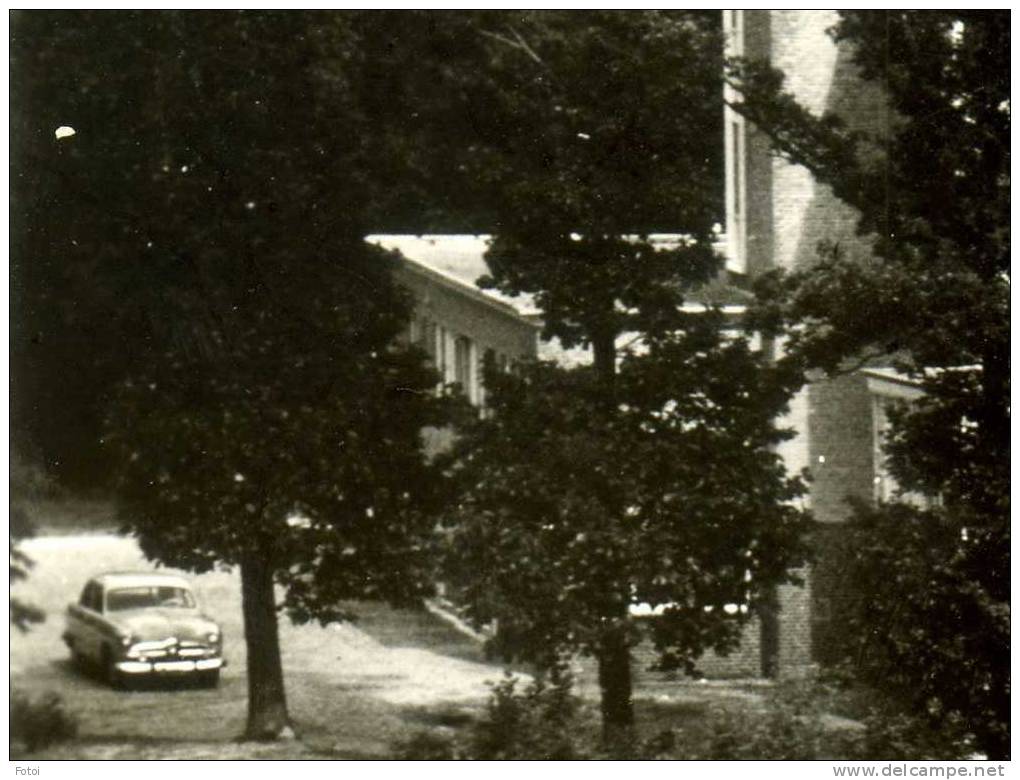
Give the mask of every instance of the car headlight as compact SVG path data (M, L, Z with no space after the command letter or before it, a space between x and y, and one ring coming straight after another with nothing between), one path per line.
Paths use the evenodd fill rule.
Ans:
M120 641L122 646L126 648L130 646L134 643L134 638L131 634L121 636Z
M211 643L217 643L220 639L220 635L218 631L214 630L207 633L207 641Z

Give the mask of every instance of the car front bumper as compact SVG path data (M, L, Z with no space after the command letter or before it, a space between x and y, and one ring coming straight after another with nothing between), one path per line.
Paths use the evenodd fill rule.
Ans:
M134 675L149 674L183 674L217 670L222 668L226 665L225 658L203 658L194 660L188 659L162 660L143 661L139 660L123 660L115 664L116 669L122 673Z

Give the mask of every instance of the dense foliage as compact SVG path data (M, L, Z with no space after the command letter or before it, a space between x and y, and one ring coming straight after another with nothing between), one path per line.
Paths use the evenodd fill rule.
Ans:
M804 166L861 214L859 229L872 241L873 253L865 255L830 247L811 268L762 280L759 323L792 329L791 354L803 364L838 371L849 359L883 356L925 391L924 399L895 415L888 448L890 468L903 488L938 500L926 511L901 503L859 514L858 543L875 552L872 572L858 559L856 582L869 608L858 619L880 638L871 644L863 671L884 688L891 682L923 712L961 715L980 738L982 748L996 758L1008 753L1010 398L1009 329L1010 239L1010 32L1006 13L953 11L853 12L844 13L832 36L850 49L862 79L881 88L892 114L884 134L853 129L837 115L814 117L783 91L782 75L761 63L735 63L732 74L744 95L735 107L770 135L778 152Z
M16 504L11 507L9 518L9 582L11 586L27 578L34 562L20 547L20 542L34 535L35 529L23 507ZM41 622L45 619L45 613L40 609L12 595L9 601L10 623L21 631L27 631L31 624Z
M11 282L12 440L17 451L77 492L101 491L110 485L111 454L101 443L104 415L115 386L142 360L161 350L153 323L189 330L178 299L159 290L177 285L191 263L195 275L221 256L261 274L258 294L285 287L293 278L280 269L289 262L349 256L364 233L444 227L433 212L467 214L446 203L464 189L428 160L449 157L448 146L462 146L463 116L436 99L440 72L457 49L462 30L437 13L303 13L15 11L11 25ZM431 104L435 109L426 122L419 113ZM428 144L416 141L431 128ZM54 135L63 126L75 135Z
M461 506L453 524L448 576L462 587L475 621L499 620L499 650L550 665L564 652L581 651L597 658L607 737L632 723L630 648L645 632L629 616L631 604L647 604L663 614L645 624L667 667L689 667L705 648L732 649L741 623L799 559L802 515L789 504L802 490L798 480L788 480L771 447L785 436L773 423L799 377L771 369L743 338L728 338L726 319L711 305L684 310L685 300L721 272L712 243L721 208L718 132L722 106L721 40L716 16L696 13L541 12L486 17L486 56L474 70L458 75L477 120L477 138L459 158L499 217L486 259L492 274L481 282L510 294L531 293L542 312L545 337L592 349L593 366L569 371L538 363L502 379L490 372L491 414L464 432L452 467L461 485ZM664 213L675 236L665 242L649 235Z
M566 346L593 343L599 362L622 331L655 332L670 328L684 292L711 279L720 268L711 247L714 225L721 220L721 40L715 16L696 13L541 12L499 20L486 31L486 64L467 88L477 120L476 140L463 157L463 165L478 182L479 196L493 202L498 219L487 261L493 273L489 282L508 293L531 292L542 311L546 337L558 336ZM684 242L656 245L647 236L657 230L683 234Z
M386 209L406 150L400 134L378 132L371 48L385 44L384 17L342 14L133 12L129 13L28 13L16 17L12 49L20 109L12 132L18 146L12 226L19 239L13 274L16 286L14 353L21 432L49 453L95 454L96 421L103 420L102 467L116 472L121 521L152 559L200 572L218 563L240 566L248 650L250 736L271 737L286 725L273 583L286 585L285 605L298 620L343 618L337 600L359 596L411 601L429 590L423 552L438 481L421 455L421 427L441 421L424 355L396 344L412 302L390 277L395 258L363 244L363 237ZM62 403L84 426L61 432ZM73 374L84 405L70 395L62 374ZM43 423L33 403L58 413Z
M623 634L628 647L646 637L657 646L663 667L694 671L697 657L709 647L725 652L736 648L742 627L799 558L805 517L791 502L804 490L799 480L787 478L773 446L787 436L774 423L789 394L789 377L771 367L741 339L724 341L716 323L698 319L685 331L661 336L644 355L624 356L616 382L617 407L608 409L592 368L565 370L546 364L527 365L514 375L489 374L491 413L464 433L453 456L461 500L453 515L447 574L461 588L471 616L479 623L499 620L494 649L509 657L523 657L549 666L565 653L580 652L604 660L605 637ZM642 603L659 616L638 621L628 618L630 607Z
M238 564L249 554L269 555L278 581L288 586L284 602L298 618L327 620L342 617L337 601L357 597L385 597L405 603L429 589L421 555L439 482L421 455L421 431L424 425L441 422L436 401L428 392L436 379L417 354L393 347L407 305L388 277L388 258L367 248L336 263L316 259L286 265L286 281L267 288L254 270L218 258L205 275L206 293L188 319L195 338L168 346L151 364L138 366L111 409L108 439L122 465L118 492L120 515L149 556L194 571L208 570L217 562ZM203 313L211 319L208 331L195 327ZM260 262L274 267L271 254Z
M21 758L27 752L31 752L54 744L72 739L78 734L78 722L75 716L67 711L59 695L49 692L36 696L31 696L19 690L12 690L9 710L10 720L9 746L11 758Z
M983 574L975 569L976 557L970 550L969 528L960 526L959 517L936 510L923 511L904 504L894 503L878 508L859 508L846 538L843 553L851 595L847 603L847 655L857 673L914 704L926 719L949 730L971 732L978 747L987 752L1008 744L1010 669L1001 652L1011 642L1008 594L997 599L975 584Z

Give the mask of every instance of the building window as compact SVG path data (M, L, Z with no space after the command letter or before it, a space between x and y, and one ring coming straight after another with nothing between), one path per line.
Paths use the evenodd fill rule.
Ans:
M435 354L436 366L441 376L443 382L449 382L448 370L447 349L447 330L442 326L436 326L435 335Z
M912 505L921 509L930 509L941 504L939 496L926 496L920 492L903 490L889 469L886 447L891 428L889 413L890 408L898 404L909 403L903 398L898 398L872 395L872 428L874 501L881 503L897 501Z
M733 203L734 221L739 224L742 220L743 214L743 205L742 198L744 161L742 151L743 140L742 135L742 126L741 122L733 121L731 131L733 163Z
M731 85L724 84L724 98L726 102L724 131L725 157L726 205L727 269L739 273L746 273L747 268L746 247L746 158L747 154L745 125L742 117L729 107L731 103L739 102L740 96ZM740 10L724 11L723 18L725 41L725 53L727 57L741 57L745 55L744 12Z
M485 348L483 356L483 366L487 366L492 365L494 368L496 365L496 354L494 349L490 348Z
M728 56L744 56L744 10L729 10L724 12L723 18L724 24L724 32L726 43L726 52Z
M885 440L888 430L887 403L880 397L873 396L872 401L872 440L874 471L874 499L878 502L885 502L894 498L898 488L894 478L887 470L885 447Z
M474 349L471 340L461 335L454 340L454 381L459 384L465 396L472 401L476 401L475 390L473 356Z
M731 118L726 125L726 200L727 212L728 266L731 270L742 273L746 271L745 245L746 229L746 155L745 126L742 118L727 108Z
M433 365L435 365L437 356L436 347L436 332L437 328L435 323L426 318L420 320L412 324L412 337L414 341L428 356Z

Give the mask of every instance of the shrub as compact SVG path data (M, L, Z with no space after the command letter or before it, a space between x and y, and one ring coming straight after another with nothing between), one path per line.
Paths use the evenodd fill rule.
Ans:
M396 747L396 756L408 760L432 760L455 759L482 760L576 760L598 757L598 719L584 707L572 693L572 677L565 667L556 667L546 674L539 675L522 688L520 679L507 672L502 680L494 685L484 716L472 723L463 735L456 737L434 731L421 733Z
M680 725L644 738L635 733L628 742L605 747L601 742L598 714L571 693L571 679L566 671L557 670L522 687L519 679L508 675L494 687L484 716L469 725L460 736L445 730L421 733L396 748L397 757L412 760L472 759L477 760L580 760L584 759L679 760L882 760L961 759L976 752L960 724L954 729L932 729L927 719L911 716L871 693L871 704L863 705L868 692L838 676L784 683L773 689L761 706L749 705L740 710L712 705ZM667 708L657 720L664 721L672 716ZM855 716L841 719L833 714Z
M926 727L938 733L952 735L964 727L980 750L993 758L1008 758L1010 747L1010 634L1008 512L987 517L960 507L934 507L924 511L901 503L875 507L857 506L844 538L845 620L847 630L846 655L858 680L898 700L906 722L919 721L907 731L922 733Z
M35 564L19 547L19 542L34 535L36 529L22 506L12 504L9 516L9 547L10 575L9 582L13 584L27 578L30 568ZM27 631L31 624L42 622L45 618L45 614L42 610L15 597L10 597L10 621L19 631Z
M49 745L74 738L78 729L77 719L65 709L61 697L54 692L47 692L35 698L20 691L12 691L10 706L10 753L31 752Z
M518 691L520 679L508 674L493 689L485 717L474 726L467 747L468 757L478 760L516 760L520 759L573 760L591 757L585 719L580 717L580 704L572 692L572 677L564 667L554 667L547 675L539 675L522 690Z
M775 752L794 752L800 760L811 758L858 760L888 760L959 759L973 754L975 749L960 720L953 718L943 719L936 728L928 718L915 715L886 693L862 684L855 679L852 669L846 666L823 670L819 676L778 684L768 697L768 713L759 715L757 724L750 727L751 737L739 750L760 753L762 758L772 757ZM841 724L833 715L844 720Z
M865 729L858 747L861 757L876 760L958 760L973 757L977 751L973 736L967 732L958 718L952 718L941 721L938 728L934 728L929 720L906 713L877 712L865 719Z

